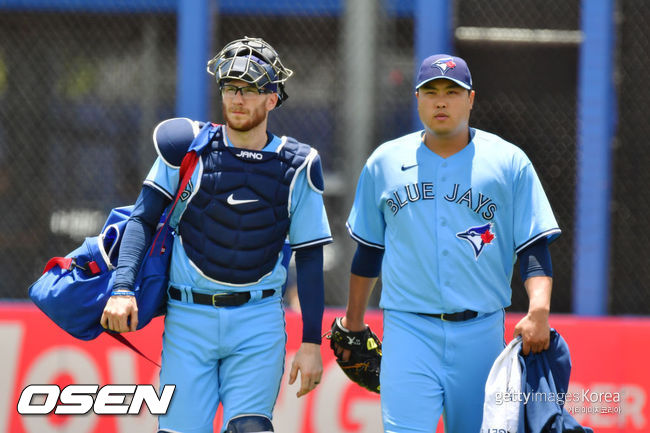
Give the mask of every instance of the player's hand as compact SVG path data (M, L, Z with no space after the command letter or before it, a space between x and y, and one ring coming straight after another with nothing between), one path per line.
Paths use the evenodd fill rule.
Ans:
M366 329L366 324L362 321L358 323L355 323L349 320L347 316L342 318L341 323L345 328L353 332L362 331ZM349 349L345 349L336 344L335 343L336 351L337 356L342 354L343 361L349 361L351 351Z
M293 361L289 379L289 384L293 384L297 378L299 370L301 379L300 390L296 393L297 397L301 397L311 391L320 383L323 372L323 367L320 349L320 345L312 343L302 343Z
M136 300L134 296L123 296L111 296L107 302L100 321L101 326L109 330L117 332L121 332L136 331L138 323L138 310Z
M514 337L522 335L522 351L523 355L528 355L531 351L534 353L539 353L549 348L550 342L550 327L548 319L548 312L530 312L516 324L514 332Z

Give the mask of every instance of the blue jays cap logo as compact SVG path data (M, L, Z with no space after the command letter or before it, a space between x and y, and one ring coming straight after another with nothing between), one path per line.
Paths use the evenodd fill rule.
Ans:
M482 252L485 245L491 243L495 238L495 234L491 231L492 227L492 222L481 226L471 227L465 231L456 234L457 238L466 240L472 247L475 255L475 259L478 260L479 256Z
M428 57L423 61L418 72L415 86L416 90L430 81L439 78L444 78L455 82L462 87L469 90L472 90L472 81L470 73L466 63L462 58L453 56L446 54L438 54Z
M456 64L450 56L449 58L445 58L436 60L431 66L434 66L440 69L443 74L443 75L449 70L453 69L457 66Z

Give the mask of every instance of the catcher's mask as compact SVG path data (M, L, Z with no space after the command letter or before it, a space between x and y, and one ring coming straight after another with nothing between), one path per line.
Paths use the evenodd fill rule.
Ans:
M288 69L281 63L278 53L266 42L260 38L252 38L247 37L230 42L213 58L207 64L207 71L215 77L220 86L224 80L233 79L242 80L255 85L259 88L265 88L278 93L279 98L276 107L289 97L284 90L284 83L293 74L292 70Z

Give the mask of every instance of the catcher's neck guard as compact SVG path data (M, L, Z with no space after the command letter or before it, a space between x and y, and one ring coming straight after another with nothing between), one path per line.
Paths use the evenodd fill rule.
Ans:
M276 106L280 106L282 102L289 97L284 90L284 83L294 72L283 65L276 50L261 38L253 38L247 37L230 42L213 58L207 64L207 72L214 76L220 85L224 80L233 79L242 80L255 85L259 88L266 88L278 93L279 98Z

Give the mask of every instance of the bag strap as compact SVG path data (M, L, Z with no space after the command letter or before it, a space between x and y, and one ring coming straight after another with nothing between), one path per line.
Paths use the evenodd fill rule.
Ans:
M160 233L164 233L163 227L168 224L170 218L191 177L198 162L201 154L205 148L210 146L221 134L218 128L208 140L208 138L212 128L222 126L214 123L206 123L194 139L183 159L179 171L179 185L175 199L167 213L163 226L157 232L152 244L149 254L153 256ZM165 248L163 236L162 244L159 251L164 252Z
M164 232L163 228L168 225L170 217L191 178L199 159L199 156L195 150L191 150L184 157L179 171L180 175L179 174L180 179L177 193L175 199L167 213L163 226L157 232L152 244L149 254L153 255L156 250L156 245L160 236L160 234ZM164 238L163 236L160 251L164 251L165 247L164 242Z
M147 356L134 345L127 339L122 334L110 332L104 332L109 335L122 344L126 346L159 368L161 367L159 364Z

